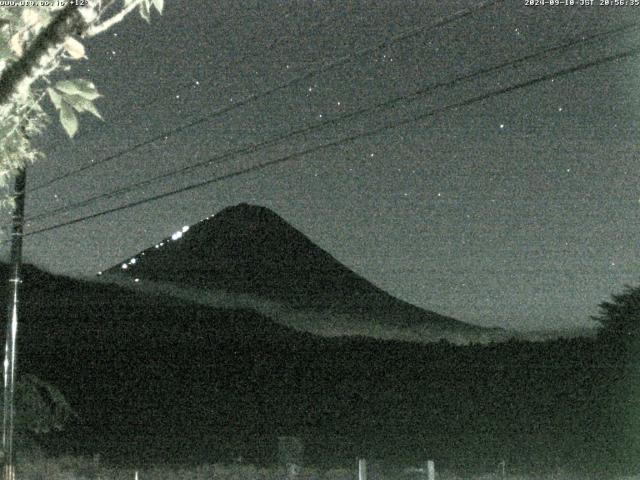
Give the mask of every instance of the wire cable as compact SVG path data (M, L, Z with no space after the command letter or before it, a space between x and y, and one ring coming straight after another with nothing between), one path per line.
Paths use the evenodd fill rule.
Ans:
M196 169L214 164L218 165L231 160L240 155L254 153L264 148L271 146L295 136L312 132L356 116L394 107L397 103L409 101L443 87L451 87L460 82L467 81L510 66L515 66L541 57L604 37L638 27L638 23L631 23L589 36L580 35L574 39L562 44L543 49L516 59L507 61L445 81L433 84L408 94L398 96L372 106L366 107L311 125L292 130L256 144L246 145L236 149L222 153L204 161L169 171L144 180L127 185L108 192L93 196L68 205L58 207L27 218L27 222L37 220L66 212L89 205L99 200L113 198L139 189L168 178L187 173Z
M298 152L286 155L279 158L206 180L177 189L152 196L54 225L25 233L24 236L31 236L89 220L113 213L149 203L203 187L218 182L261 170L267 167L282 163L336 146L352 142L360 139L377 135L385 131L421 121L441 113L478 103L491 98L535 85L547 81L611 62L633 57L640 55L640 48L636 48L564 69L482 94L456 103L450 104L410 118L365 132L352 135Z
M487 9L505 1L503 0L488 0L475 7L459 11L448 17L442 18L434 24L419 27L393 37L383 42L347 55L337 60L321 66L292 79L259 93L255 93L233 104L219 109L209 114L170 130L164 132L106 157L98 161L89 163L47 181L31 189L29 193L35 192L86 170L117 159L127 154L158 141L177 134L191 128L257 100L265 98L287 88L298 84L316 75L326 72L343 65L358 57L387 47L393 44L410 38L430 29L440 28L448 24Z
M167 98L168 92L152 95L143 103L138 103L134 105L136 112L144 112L150 107ZM193 75L189 75L190 80L179 82L177 87L170 89L174 93L169 94L175 96L177 95L182 96L186 88L202 85ZM235 66L239 65L248 58L256 57L261 58L264 54L258 51L245 54L222 65L221 68L226 71ZM105 133L101 129L93 128L94 129L80 131L74 138L75 141L99 134ZM328 17L315 22L308 28L312 29L316 28L324 23L330 22L332 18ZM127 125L135 123L133 119L123 122L117 122L116 125ZM280 41L282 37L278 37L268 48L273 48L274 45ZM63 147L58 144L59 148L54 147L53 153ZM111 120L108 125L112 125Z

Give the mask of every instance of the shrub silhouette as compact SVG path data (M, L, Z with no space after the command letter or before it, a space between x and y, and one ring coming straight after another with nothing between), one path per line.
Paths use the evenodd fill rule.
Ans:
M599 305L600 309L600 315L591 318L601 324L601 328L600 333L601 337L623 339L638 339L640 332L640 286L632 287L627 285L622 293L612 295L612 300L603 302Z

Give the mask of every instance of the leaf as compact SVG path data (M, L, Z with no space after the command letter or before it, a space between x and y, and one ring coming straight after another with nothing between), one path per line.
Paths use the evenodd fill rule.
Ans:
M141 17L147 21L149 24L150 22L150 0L143 0L140 5L140 11Z
M54 88L66 94L81 96L89 100L95 100L101 96L92 82L82 79L78 79L74 80L63 80L56 83Z
M63 100L61 104L60 115L60 120L63 127L71 139L74 136L78 129L78 120L71 106L67 102Z
M21 33L20 31L12 36L9 42L10 47L13 52L18 56L22 56L23 51Z
M61 107L62 98L61 95L52 88L47 88L47 92L51 100L55 107L58 111Z
M22 20L28 28L33 29L37 26L42 24L44 20L39 11L33 8L27 8L22 11L21 16Z
M86 102L85 109L85 110L101 120L104 120L100 113L99 112L93 102L92 102L88 100L84 99L82 100Z
M78 95L65 95L64 101L71 105L75 110L81 113L84 112L88 112L92 114L98 118L102 120L103 119L99 112L92 101Z
M164 0L152 0L155 7L159 14L162 14L164 6Z
M75 59L80 59L85 58L85 48L83 44L73 37L69 36L66 39L63 45L65 49L70 56Z
M5 42L1 42L0 45L0 58L4 59L13 56L13 52L12 51Z

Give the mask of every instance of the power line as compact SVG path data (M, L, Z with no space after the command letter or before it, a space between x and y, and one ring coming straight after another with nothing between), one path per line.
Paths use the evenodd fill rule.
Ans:
M614 61L632 57L640 55L640 47L631 50L581 64L502 88L452 104L444 106L416 116L366 132L356 134L285 156L240 170L219 176L174 190L149 197L54 225L26 233L25 237L57 229L109 214L135 207L225 180L260 170L273 165L279 164L313 153L360 139L377 135L382 132L427 119L441 113L483 101L493 97L508 93L540 83Z
M235 66L242 64L246 59L256 57L261 58L264 54L260 51L254 51L249 53L245 53L241 56L225 63L221 68L226 71ZM143 111L147 108L152 106L166 98L167 93L161 93L159 94L150 96L145 103L134 104L136 111ZM180 82L177 87L170 89L174 92L173 95L181 95L185 88L202 85L195 76L190 74L190 80ZM94 128L88 131L84 130L74 137L76 141L98 133L103 134L104 132L100 129ZM333 19L330 17L324 17L311 24L308 28L313 29L318 27L325 23L330 23ZM266 47L270 49L282 40L282 37L277 37L271 44ZM133 123L133 121L117 122L128 124Z
M513 66L542 57L560 50L565 50L577 45L587 43L595 39L619 33L637 27L639 23L632 23L588 36L581 35L573 40L529 54L517 59L507 61L445 81L433 84L408 94L398 96L372 106L366 107L311 125L292 130L256 144L247 145L233 150L222 153L204 161L183 167L101 194L67 205L43 212L26 219L30 221L48 217L88 205L98 200L112 198L141 188L165 179L216 163L221 164L243 154L253 153L259 150L295 136L315 131L337 123L350 118L377 110L390 108L401 102L409 101L443 87L451 87L460 82L470 80L486 74L506 67Z
M169 137L236 109L256 100L264 98L287 88L293 86L318 74L326 72L343 65L358 57L387 47L395 43L406 40L427 30L441 27L503 2L505 0L488 0L473 8L461 10L448 17L444 17L435 23L427 26L422 26L396 36L379 44L349 54L333 62L326 64L262 92L255 93L231 105L222 108L188 123L145 140L95 162L91 162L52 179L31 189L29 193L37 191L91 168L117 159L124 155L160 140Z

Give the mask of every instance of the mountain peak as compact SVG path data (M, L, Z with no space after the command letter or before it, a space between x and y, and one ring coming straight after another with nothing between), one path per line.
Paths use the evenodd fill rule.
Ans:
M235 205L226 207L217 214L218 216L225 215L237 215L244 216L263 215L267 214L277 216L277 214L268 208L263 206L251 204L244 202Z
M297 290L306 282L300 282L300 276L320 271L338 273L338 280L348 274L355 275L269 208L242 203L224 209L202 221L190 226L186 226L161 242L108 270L106 274L116 274L134 279L159 281L204 286L240 293L253 293L279 299L290 296L286 291Z
M297 232L295 228L288 224L283 218L267 207L245 203L241 203L233 206L226 207L203 223L208 224L209 228L236 228L241 229L251 227L252 233L258 225L262 225L265 229L284 229ZM235 231L236 235L241 231Z
M391 296L345 266L274 212L266 207L242 203L223 209L217 214L189 227L185 226L171 237L106 271L107 275L116 275L120 280L139 284L138 288L149 288L153 285L170 285L177 290L188 290L206 296L215 292L254 298L259 303L284 306L292 311L321 313L332 330L338 320L347 318L362 323L403 328L425 327L442 338L447 332L484 330L448 317L416 307Z
M268 218L282 220L277 214L268 208L263 206L255 205L244 202L236 205L227 207L220 211L215 217L218 218L224 218L228 217L240 219L247 219L251 220Z

